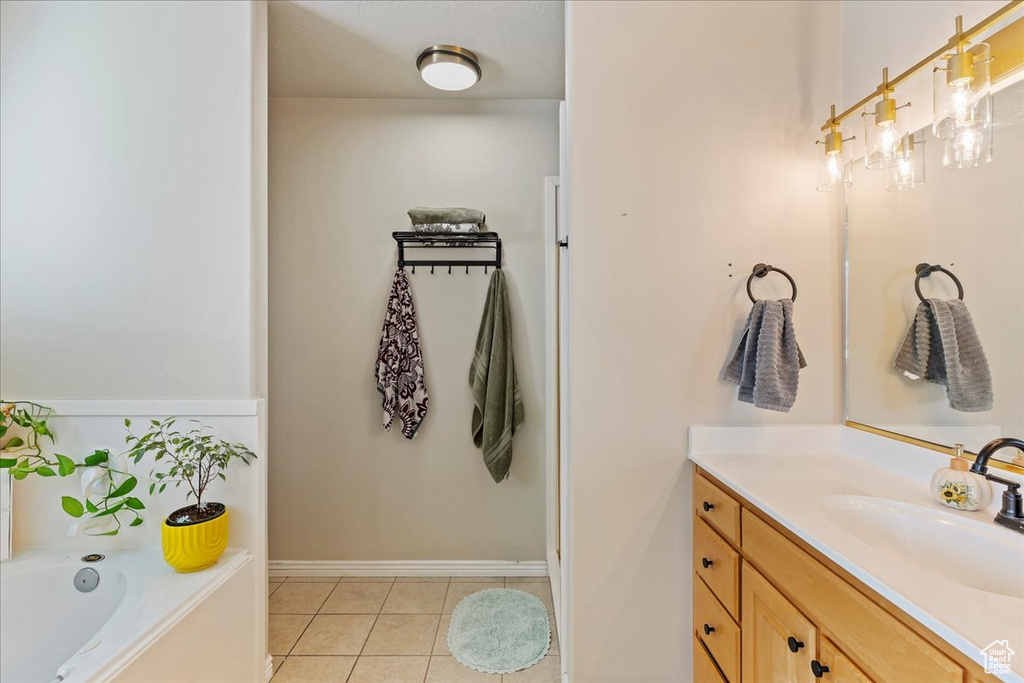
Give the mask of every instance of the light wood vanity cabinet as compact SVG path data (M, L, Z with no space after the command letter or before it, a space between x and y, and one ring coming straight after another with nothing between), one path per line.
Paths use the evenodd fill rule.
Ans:
M996 683L996 679L983 673L980 667L806 545L792 537L758 510L698 468L694 480L694 586L693 590L694 656L694 680L698 683L813 683Z

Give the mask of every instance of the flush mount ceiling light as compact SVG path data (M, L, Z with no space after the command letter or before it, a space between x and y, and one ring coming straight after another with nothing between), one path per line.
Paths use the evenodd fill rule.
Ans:
M453 91L464 90L476 84L482 75L477 56L467 49L453 45L435 45L423 51L417 59L416 64L424 81L429 85L440 90Z

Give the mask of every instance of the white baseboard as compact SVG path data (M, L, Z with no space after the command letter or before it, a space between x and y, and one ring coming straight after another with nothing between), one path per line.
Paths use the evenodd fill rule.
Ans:
M273 668L273 655L268 654L266 658L265 673L265 681L269 682L272 678L274 673Z
M291 561L273 560L268 563L268 573L271 578L294 577L368 576L507 576L512 577L547 576L547 564L544 560L532 561L387 561Z

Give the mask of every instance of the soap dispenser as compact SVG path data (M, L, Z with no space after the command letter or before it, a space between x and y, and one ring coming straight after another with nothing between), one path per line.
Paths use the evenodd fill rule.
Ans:
M931 481L931 492L936 501L946 506L965 511L974 511L988 507L993 495L990 483L982 476L969 471L970 462L964 456L964 445L955 444L955 453L948 468L942 468L935 473Z

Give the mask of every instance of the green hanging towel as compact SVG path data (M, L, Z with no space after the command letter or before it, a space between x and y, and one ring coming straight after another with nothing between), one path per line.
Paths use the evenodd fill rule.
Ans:
M504 273L499 268L492 273L469 376L474 402L472 429L474 444L482 450L483 460L495 482L500 483L508 477L512 457L513 435L525 420L522 399L515 371L512 336L511 316Z

